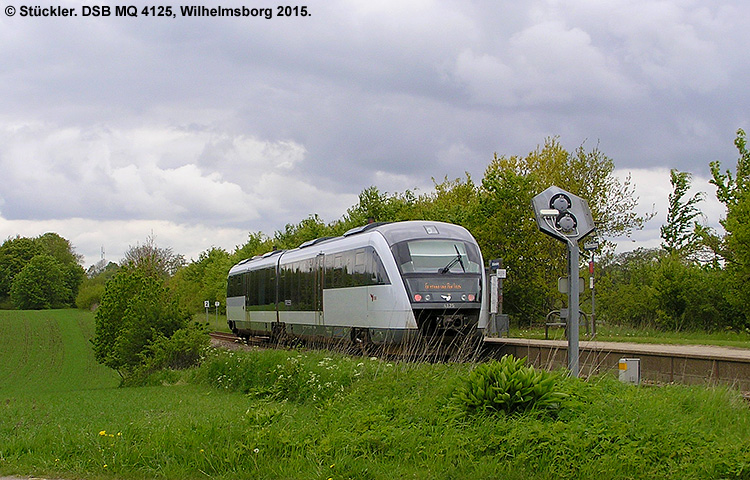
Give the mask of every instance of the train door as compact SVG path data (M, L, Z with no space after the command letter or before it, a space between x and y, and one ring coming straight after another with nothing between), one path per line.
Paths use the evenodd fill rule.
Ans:
M323 253L319 253L313 261L314 283L314 306L316 325L323 325L323 294L324 280L325 260L325 256Z

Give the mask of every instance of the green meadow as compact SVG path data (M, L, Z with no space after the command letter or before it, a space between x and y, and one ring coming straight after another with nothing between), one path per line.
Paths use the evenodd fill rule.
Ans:
M202 366L191 370L158 373L143 387L119 388L119 375L95 363L89 341L93 333L93 314L79 311L61 310L36 312L0 311L0 474L67 479L387 479L639 479L750 479L750 408L739 392L727 389L674 385L639 387L625 385L608 376L581 380L559 377L558 387L567 397L555 413L533 412L521 415L466 415L452 397L474 366L467 364L412 364L372 357L350 357L330 352L295 350L207 351Z

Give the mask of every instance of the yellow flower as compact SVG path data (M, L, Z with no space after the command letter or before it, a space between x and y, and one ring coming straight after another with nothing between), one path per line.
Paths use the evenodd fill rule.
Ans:
M99 432L100 437L101 436L105 436L106 434L106 430L103 430Z

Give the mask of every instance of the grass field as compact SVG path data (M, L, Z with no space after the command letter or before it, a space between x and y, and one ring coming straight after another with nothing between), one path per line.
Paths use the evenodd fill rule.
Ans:
M674 385L647 388L624 385L608 376L589 380L560 379L560 388L570 395L557 416L462 416L452 406L451 395L473 366L466 364L403 364L376 358L351 358L329 352L283 351L219 352L209 354L201 369L167 373L154 378L156 387L118 388L118 375L94 363L88 340L93 332L93 315L76 311L40 312L0 312L0 474L73 479L323 479L555 479L559 478L604 479L664 478L679 479L731 478L750 479L750 408L736 391Z
M93 314L74 310L32 311L16 311L0 310L0 395L40 394L50 392L79 391L116 387L120 381L118 375L95 361L89 342L94 332Z

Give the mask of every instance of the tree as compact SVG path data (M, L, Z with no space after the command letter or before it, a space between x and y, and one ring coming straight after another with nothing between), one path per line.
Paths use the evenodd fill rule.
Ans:
M157 246L154 235L149 235L143 245L130 246L121 264L133 266L144 271L150 275L154 275L166 278L173 275L180 268L185 265L185 261L184 256L174 253L171 247L161 248Z
M95 358L101 363L118 371L123 378L129 377L148 359L150 346L161 337L169 338L177 331L189 325L189 315L178 307L177 302L165 286L163 279L151 268L152 264L142 264L138 266L131 264L120 269L107 284L101 304L95 313L95 335L92 341Z
M597 293L598 317L611 324L620 325L627 325L638 328L647 327L656 327L659 316L659 306L658 293L654 287L659 260L664 256L664 251L660 249L649 249L639 248L633 251L624 252L614 256L605 256L600 264L600 276L597 283Z
M113 262L102 259L89 267L86 271L86 276L91 279L103 276L106 279L110 279L119 268L119 265Z
M486 170L481 186L479 218L483 220L472 232L480 245L485 259L502 258L508 274L508 280L505 284L503 303L505 312L528 321L542 318L561 301L561 297L552 286L554 278L561 276L564 269L564 247L539 234L531 209L531 198L537 193L534 179L531 174L505 164L502 158L496 157Z
M495 155L486 170L479 194L481 212L473 231L486 258L503 257L508 273L508 280L505 285L504 304L510 314L532 321L543 318L550 310L561 306L562 296L556 291L556 279L566 273L566 248L561 243L552 241L539 232L530 206L532 197L553 184L587 200L601 237L625 235L642 226L652 215L639 216L635 211L638 201L629 178L622 182L614 175L614 162L597 148L587 151L582 144L573 154L564 149L556 137L546 139L544 144L524 157L517 156L507 157Z
M17 309L38 309L61 308L70 304L71 292L67 285L67 281L64 267L58 260L51 256L42 254L34 257L26 265L14 278L10 293L11 300Z
M750 291L748 287L750 280L750 152L747 147L746 135L744 129L738 129L736 138L734 143L739 153L735 174L728 170L722 173L720 164L717 160L710 164L712 176L711 183L717 187L717 197L727 208L726 218L720 222L726 231L723 241L719 246L719 252L726 262L726 271L731 279L731 290L727 294L731 296L732 304L743 314L745 323L750 321Z
M120 267L116 263L107 261L103 259L87 269L86 277L80 286L76 298L76 305L79 309L92 310L96 309L99 305L104 294L106 282L116 274Z
M276 231L274 237L274 246L280 249L292 249L297 247L303 242L326 236L334 236L331 228L325 224L321 218L316 214L312 214L298 224L295 225L291 224L286 225L284 231Z
M37 255L41 254L42 250L38 244L33 239L17 236L12 238L8 238L0 247L0 297L7 297L10 293L14 277Z
M196 313L202 311L204 301L208 300L212 306L218 300L224 308L226 304L226 288L227 276L232 264L232 259L228 252L220 248L214 247L199 254L199 258L178 271L169 282L178 298L180 307L188 311Z
M750 192L750 152L747 148L746 132L741 128L736 131L735 145L740 155L737 164L734 176L730 170L721 173L721 165L719 161L710 162L710 167L712 175L710 182L717 187L717 199L728 206L735 204Z
M76 253L74 248L70 241L53 232L48 232L34 239L35 241L45 253L55 258L62 264L68 264L79 265L84 257Z
M236 247L234 252L231 256L231 263L234 264L242 260L271 251L273 248L273 243L271 239L261 232L252 232L248 234L248 241L244 244Z
M637 328L646 327L675 331L684 330L714 330L739 327L737 311L727 300L726 276L722 270L685 261L677 255L661 249L640 249L630 252L624 252L602 263L597 293L600 317L611 324L629 325Z
M67 297L63 299L51 298L46 301L38 300L31 303L35 305L57 305L57 308L73 305L79 287L85 276L84 272L79 263L81 257L75 254L75 250L69 241L55 233L49 232L35 238L29 238L17 236L6 240L0 248L0 298L9 296L11 288L17 275L38 255L46 255L56 260L56 264L62 271ZM33 307L37 308L51 308L49 307ZM42 273L37 271L36 275Z
M415 218L411 209L415 201L415 195L408 190L403 194L390 194L386 192L382 192L375 186L370 186L359 193L357 204L349 208L344 216L339 220L333 223L332 230L335 234L340 235L351 228L367 224L371 220L378 222L389 222L405 220Z
M478 217L479 211L479 188L467 172L465 178L448 179L446 176L441 183L437 183L433 177L434 191L421 195L412 201L409 209L410 219L433 220L446 222L461 225L471 231L476 226L482 223L482 219Z
M680 172L673 168L670 172L670 180L673 190L669 197L669 205L667 215L667 222L660 227L661 238L663 239L662 246L668 253L675 254L684 259L693 258L701 248L702 227L695 219L701 215L701 211L695 206L705 199L703 192L698 192L689 198L684 199L691 185L691 175L687 172Z
M53 232L48 232L34 239L42 251L56 259L63 268L65 283L69 291L69 296L65 299L64 306L73 306L80 286L85 277L85 272L80 264L82 256L75 253L75 249L70 241Z

